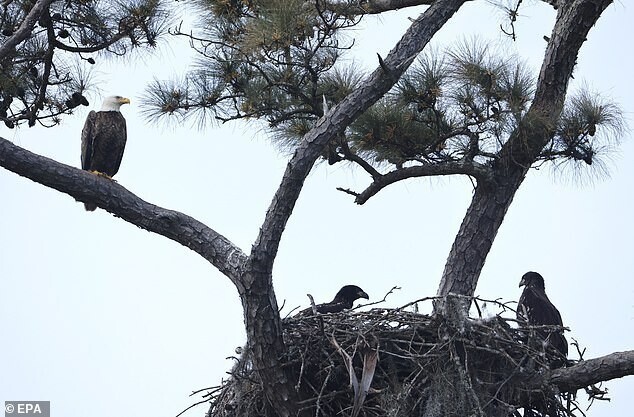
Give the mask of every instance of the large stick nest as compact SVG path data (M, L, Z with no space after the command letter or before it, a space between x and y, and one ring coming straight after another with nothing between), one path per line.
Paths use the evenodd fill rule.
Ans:
M459 313L433 316L397 309L376 308L369 311L292 317L284 319L284 340L288 349L285 366L291 367L303 411L315 416L424 416L520 416L518 409L524 408L523 415L574 416L578 409L573 396L559 393L555 387L545 383L534 389L534 382L555 358L545 349L540 337L546 326L518 326L515 320L496 316L487 319L462 317ZM210 401L209 417L248 416L274 416L263 397L262 382L253 368L248 348L244 348L227 381L207 394Z

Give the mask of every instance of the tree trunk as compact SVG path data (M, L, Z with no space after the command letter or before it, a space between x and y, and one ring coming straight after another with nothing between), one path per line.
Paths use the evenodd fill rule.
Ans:
M253 360L253 365L259 376L266 399L276 414L282 417L289 417L298 415L298 397L294 387L294 383L290 381L284 367L279 365L284 362L285 349L282 335L282 326L272 282L272 278L269 273L267 279L263 279L265 273L251 261L247 263L243 282L245 286L244 293L240 293L244 314L245 326L247 333L247 347Z
M471 202L450 251L437 294L439 296L445 296L450 293L469 296L474 294L478 279L494 240L516 192L526 176L528 169L516 165L510 169L505 171L503 175L496 175L493 185L486 183L477 185Z
M478 183L471 203L452 246L437 294L443 296L452 293L469 296L474 294L479 276L494 239L516 192L533 163L537 160L543 148L553 136L564 102L569 81L580 49L590 29L596 22L611 0L574 0L560 6L537 82L535 96L530 108L509 139L503 146L493 167L495 181L491 186ZM441 301L435 309L444 309Z

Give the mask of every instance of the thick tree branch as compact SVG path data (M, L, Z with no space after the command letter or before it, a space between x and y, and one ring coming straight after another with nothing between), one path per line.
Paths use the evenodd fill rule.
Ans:
M534 99L526 115L499 152L500 157L493 163L495 186L486 188L478 186L453 244L447 260L437 295L442 296L453 293L469 296L473 295L481 272L496 235L515 194L533 163L538 159L543 148L552 137L565 100L568 85L579 51L589 32L611 0L574 0L561 5L546 52L538 80Z
M634 375L634 351L626 351L624 352L617 352L601 357L583 361L571 367L558 369L553 371L548 378L550 382L556 385L561 392L568 392L577 390L590 385L630 375Z
M434 176L454 175L459 174L468 175L477 179L479 183L484 183L492 181L492 172L490 168L484 165L470 161L468 162L448 162L440 164L433 164L413 166L395 170L376 178L363 192L356 194L355 203L362 205L384 188L394 183L408 178Z
M112 181L33 153L18 146L3 138L0 138L0 166L10 171L67 194L82 202L88 201L96 203L100 207L117 216L143 229L159 234L175 241L195 251L221 271L240 289L242 285L240 274L246 260L246 255L235 245L222 235L193 218L179 212L159 207L141 199L116 182Z
M435 0L369 0L367 1L359 0L353 3L351 2L341 3L326 1L324 7L326 9L337 13L348 14L355 13L359 15L372 14L378 14L389 11L399 10L405 8L432 4ZM544 2L551 5L556 9L558 8L558 0L541 0Z
M253 260L265 262L264 269L271 270L284 228L302 188L305 179L328 142L339 135L363 112L389 91L438 30L444 25L466 0L439 0L434 3L420 16L416 19L395 47L362 85L329 111L305 137L297 149L288 165L279 188L274 197L251 254Z
M359 15L370 14L379 14L388 11L398 10L404 8L425 5L431 5L435 0L375 0L361 1L341 3L326 1L324 7L326 9L338 13L346 14L355 13Z
M516 164L527 169L535 162L544 147L552 137L565 100L569 81L572 75L580 49L586 39L591 28L595 25L605 8L612 3L612 0L576 0L568 3L560 8L550 38L537 82L535 95L530 108L516 132L512 135L500 152L500 164L506 166Z
M36 23L42 14L44 10L46 10L52 1L53 0L38 0L33 6L20 25L17 31L2 44L0 46L0 60L4 59L7 54L11 51L21 42L30 36L33 29Z

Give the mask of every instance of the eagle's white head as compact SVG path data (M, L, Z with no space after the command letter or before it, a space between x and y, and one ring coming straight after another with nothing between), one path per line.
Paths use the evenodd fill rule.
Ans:
M100 111L120 111L121 105L130 103L130 99L120 96L110 96L105 98L102 104L102 107Z

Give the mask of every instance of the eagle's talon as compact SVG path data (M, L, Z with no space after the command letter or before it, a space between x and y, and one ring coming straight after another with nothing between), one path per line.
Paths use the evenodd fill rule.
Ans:
M89 172L100 177L102 177L110 180L115 181L113 178L105 173L95 170L90 170Z

